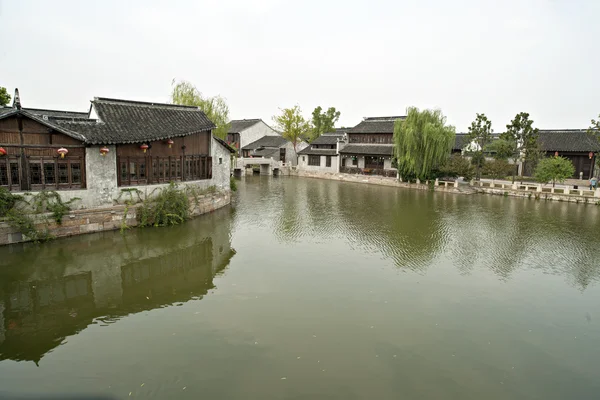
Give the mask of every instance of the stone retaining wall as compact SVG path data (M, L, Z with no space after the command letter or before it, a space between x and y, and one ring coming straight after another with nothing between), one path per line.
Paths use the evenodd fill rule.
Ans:
M364 175L340 173L330 173L301 170L297 170L291 175L302 177L306 177L350 182L371 184L395 187L408 188L422 190L431 190L431 188L428 184L418 183L401 182L396 178L386 177L375 175ZM477 192L472 190L465 190L465 188L450 186L436 186L433 190L447 192L468 194Z
M56 237L63 237L96 232L121 229L124 217L127 226L133 227L137 226L136 212L140 204L129 206L121 205L105 208L82 210L74 210L64 216L60 226L54 222L51 214L32 215L37 228L42 230L47 227L52 235ZM231 195L229 191L197 196L197 203L195 198L190 198L190 216L196 216L208 213L231 203ZM3 220L0 224L0 245L31 241Z

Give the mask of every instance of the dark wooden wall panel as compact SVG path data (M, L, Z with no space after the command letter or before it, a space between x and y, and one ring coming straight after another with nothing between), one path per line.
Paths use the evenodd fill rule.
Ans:
M203 132L185 137L172 138L173 144L170 149L166 141L157 141L145 143L152 146L144 155L142 148L140 149L141 143L133 144L125 144L117 146L117 155L120 157L134 157L155 156L164 157L171 156L178 157L184 155L208 155L209 151L210 132Z

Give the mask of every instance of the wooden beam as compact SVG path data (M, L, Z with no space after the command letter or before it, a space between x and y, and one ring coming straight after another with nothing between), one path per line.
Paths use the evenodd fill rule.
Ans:
M57 149L62 147L67 148L84 148L87 146L83 145L55 145L49 144L51 145L31 144L6 144L0 143L0 147L12 147L33 148L57 148Z

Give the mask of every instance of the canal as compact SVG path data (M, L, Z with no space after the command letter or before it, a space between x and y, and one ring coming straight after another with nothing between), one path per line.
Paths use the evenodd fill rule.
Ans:
M312 179L249 177L240 182L235 204L176 227L103 233L64 239L41 245L30 244L0 248L0 392L23 394L102 394L118 398L191 399L598 399L600 387L600 207L478 195L464 196Z

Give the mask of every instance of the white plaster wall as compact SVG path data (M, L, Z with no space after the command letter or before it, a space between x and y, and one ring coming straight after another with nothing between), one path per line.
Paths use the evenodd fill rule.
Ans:
M250 127L240 132L240 149L249 144L265 136L279 136L279 133L274 130L264 122L262 120Z
M384 161L384 169L393 169L392 167L392 163L391 156L389 159L385 158Z
M321 161L320 166L314 166L308 165L308 155L299 155L298 167L300 170L316 172L329 172L334 173L339 172L339 163L338 156L331 156L331 167L326 167L326 156L321 156Z
M211 182L208 186L214 185L219 189L229 191L230 189L230 180L232 164L232 154L221 144L213 137L212 140L212 153L213 165Z

